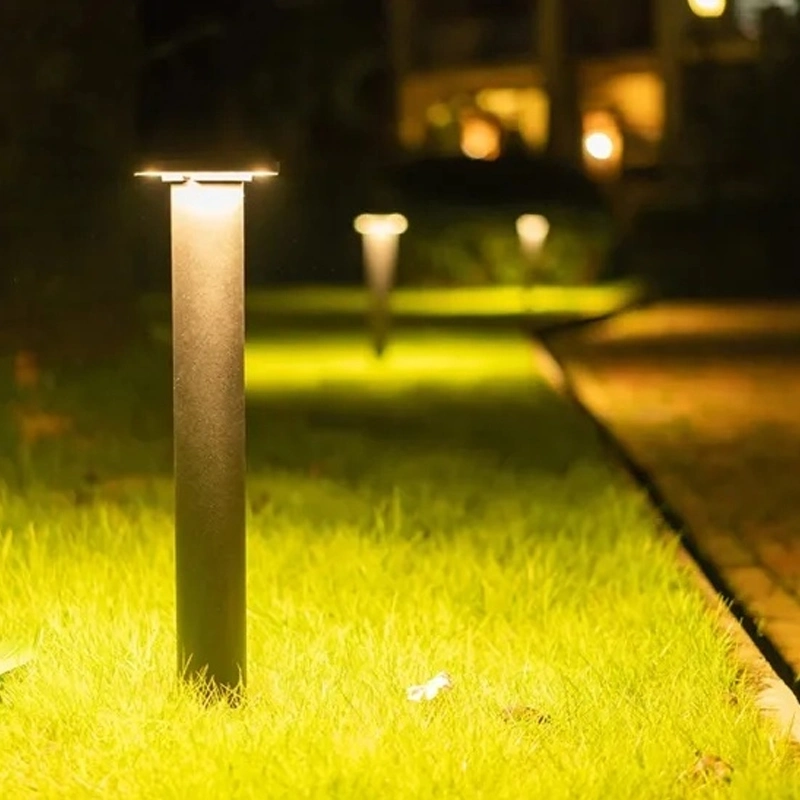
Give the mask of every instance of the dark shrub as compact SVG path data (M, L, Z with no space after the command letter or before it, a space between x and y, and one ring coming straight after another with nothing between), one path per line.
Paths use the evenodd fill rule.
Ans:
M799 250L795 231L800 208L794 204L761 202L726 203L690 208L654 208L641 212L611 255L608 274L613 277L642 277L657 295L672 297L767 297L800 295Z

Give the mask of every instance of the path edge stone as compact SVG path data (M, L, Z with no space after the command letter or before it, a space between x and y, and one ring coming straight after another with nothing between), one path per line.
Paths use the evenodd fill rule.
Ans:
M774 727L777 734L789 738L795 746L800 747L800 703L792 690L767 660L732 610L729 602L720 595L688 549L678 530L659 505L652 502L652 496L648 490L648 501L654 516L662 521L666 535L677 539L677 562L691 577L704 600L711 616L721 635L726 636L733 645L734 656L756 686L755 703L760 712ZM635 488L642 488L640 479L629 468L625 461L631 461L630 456L621 461L619 455L626 452L622 444L582 401L579 391L558 359L551 351L541 335L531 335L531 343L536 371L557 395L592 421L602 435L603 445L608 447L619 466Z

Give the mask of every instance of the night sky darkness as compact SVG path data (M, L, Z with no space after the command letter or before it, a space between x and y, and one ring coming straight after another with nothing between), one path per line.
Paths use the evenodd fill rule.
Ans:
M380 50L383 33L383 0L356 0L327 5L309 0L193 0L138 0L138 14L145 47L151 50L183 36L187 31L218 22L226 34L201 38L181 48L168 57L151 61L142 76L139 105L139 137L144 149L170 149L170 142L184 143L193 138L214 143L236 98L237 84L236 69L254 60L272 71L273 91L292 94L290 73L295 63L302 70L305 49L286 45L315 13L332 13L341 29L332 31L322 46L328 51L356 52L366 44ZM263 35L245 23L245 42L236 40L242 29L240 15L245 9L258 11L259 24L264 26ZM342 12L351 7L356 13L349 17ZM312 77L310 85L312 92L316 84Z
M193 20L212 17L232 18L239 11L240 3L236 0L138 0L139 16L145 37L149 41L155 41L173 34Z
M190 135L205 139L212 138L219 111L219 99L224 90L224 75L216 58L218 39L204 39L184 48L175 56L153 62L146 68L141 84L138 116L140 141L144 150L170 148L170 142L176 142L176 147ZM175 38L188 29L211 21L230 22L239 10L238 0L138 0L138 14L144 46L149 50Z

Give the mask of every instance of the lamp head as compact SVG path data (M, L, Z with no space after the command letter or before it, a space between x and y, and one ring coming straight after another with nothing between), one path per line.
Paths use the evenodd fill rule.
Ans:
M354 229L360 234L366 236L396 236L405 232L408 228L408 222L405 216L399 213L385 214L376 214L366 213L358 216L354 221Z
M167 170L149 169L134 173L136 177L157 178L166 183L184 183L188 182L203 183L241 183L250 182L259 178L273 177L279 174L276 168L254 168L246 170L209 171L205 170Z
M279 172L278 164L262 163L256 159L232 158L226 161L214 156L203 156L192 160L180 159L159 160L156 164L135 173L135 177L156 178L165 183L248 183L258 179L276 176ZM232 160L233 167L228 166Z
M541 246L549 234L550 224L545 216L538 214L524 214L517 218L516 225L517 234L522 241L533 246Z

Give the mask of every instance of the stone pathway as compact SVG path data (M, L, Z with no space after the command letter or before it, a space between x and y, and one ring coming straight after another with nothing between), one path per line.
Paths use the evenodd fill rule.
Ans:
M798 676L800 672L800 304L664 304L631 311L614 318L549 336L547 343L584 405L607 427L685 521L700 553L715 565L724 580Z

